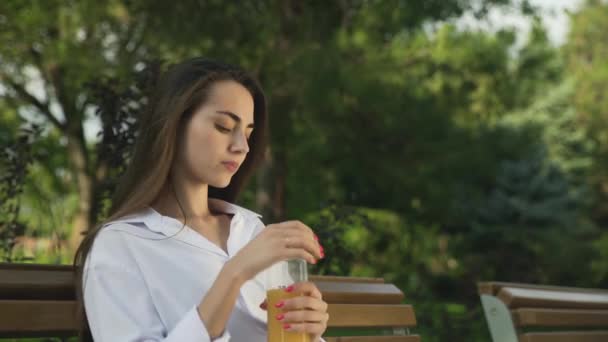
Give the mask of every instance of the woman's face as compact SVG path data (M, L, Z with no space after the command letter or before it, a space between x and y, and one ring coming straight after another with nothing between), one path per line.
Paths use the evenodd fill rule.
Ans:
M175 169L178 176L185 177L190 181L219 188L228 186L231 179L245 159L249 149L248 140L252 133L254 120L254 103L250 92L240 84L234 81L219 81L212 85L207 101L197 109L183 131L183 135L179 139Z

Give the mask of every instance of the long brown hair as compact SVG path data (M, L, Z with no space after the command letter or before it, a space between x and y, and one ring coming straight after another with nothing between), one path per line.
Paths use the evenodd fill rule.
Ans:
M230 202L234 202L258 163L263 157L266 141L267 113L265 96L257 81L239 67L200 57L187 60L170 67L160 79L146 109L141 114L139 120L139 131L132 158L117 187L107 219L87 232L75 255L74 262L76 277L77 318L79 326L79 341L93 341L84 309L83 282L83 268L96 236L106 223L144 209L154 201L167 181L175 156L177 141L184 123L188 121L194 112L206 101L213 84L218 81L233 80L244 86L251 93L254 103L254 129L249 139L250 150L244 162L227 187L221 188L209 187L209 196Z

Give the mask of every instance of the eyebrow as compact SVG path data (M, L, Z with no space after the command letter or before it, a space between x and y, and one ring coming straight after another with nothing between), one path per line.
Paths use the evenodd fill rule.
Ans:
M242 121L240 117L234 113L229 111L216 111L216 113L227 115L233 119L234 121L238 123ZM254 123L250 123L247 127L248 128L254 128Z

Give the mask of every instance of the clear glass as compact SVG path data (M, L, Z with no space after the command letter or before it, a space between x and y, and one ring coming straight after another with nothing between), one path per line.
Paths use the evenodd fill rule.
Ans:
M287 292L286 289L291 285L298 282L308 281L308 276L307 261L300 259L294 259L285 262L281 262L274 265L269 273L269 283L270 287L267 291L267 312L268 342L310 342L310 338L308 334L304 333L287 332L283 327L283 322L277 319L278 315L284 313L283 309L275 305L286 299L303 295L295 291Z

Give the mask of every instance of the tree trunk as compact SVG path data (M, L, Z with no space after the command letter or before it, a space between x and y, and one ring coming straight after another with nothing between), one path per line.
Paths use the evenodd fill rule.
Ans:
M273 143L278 144L273 150L272 157L267 165L269 169L267 172L271 177L266 184L271 193L267 204L272 206L264 211L271 214L270 218L276 221L282 221L286 219L286 207L287 159L287 146L292 130L291 114L294 102L291 91L287 86L290 78L289 71L284 71L278 75L273 75L276 79L282 80L278 83L283 83L284 87L274 89L270 103L274 104L269 112L274 113L282 113L270 119L271 125L268 125L275 131ZM295 13L294 8L298 6L298 1L286 1L279 4L280 20L280 25L279 34L275 42L275 51L277 51L279 56L286 58L292 53L290 35L290 26L293 25Z
M88 230L91 226L90 213L92 201L93 187L93 180L88 171L88 164L86 147L81 127L71 134L67 134L67 146L68 158L73 168L77 183L77 187L79 196L79 204L78 209L72 224L72 230L69 241L70 248L73 250L78 247L82 239L82 234Z

